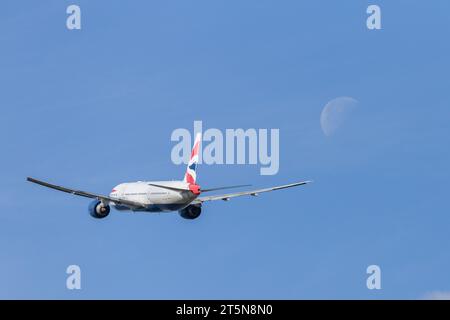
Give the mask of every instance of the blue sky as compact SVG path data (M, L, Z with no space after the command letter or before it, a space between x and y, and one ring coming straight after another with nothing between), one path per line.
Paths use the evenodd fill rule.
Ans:
M448 191L450 153L449 138L450 5L448 1L215 1L135 1L131 3L104 1L7 1L0 11L0 107L1 174L0 187L0 298L141 298L229 298L300 299L318 298L417 299L433 291L450 292L449 210ZM104 220L91 219L87 211L89 200L30 185L24 177L31 176L94 192L108 193L113 186L123 181L181 179L185 168L171 163L171 132L178 127L192 130L193 120L202 120L205 128L280 128L280 170L276 176L259 176L259 166L242 165L199 166L199 183L204 186L250 183L259 187L306 179L315 180L312 185L248 198L206 204L199 220L187 221L174 214L128 214L114 211ZM326 138L320 127L320 113L329 100L342 96L358 99L358 108L337 134ZM366 28L366 7L374 2L382 9L382 30L371 31ZM82 8L82 29L70 31L66 28L66 7L74 2ZM82 271L82 289L70 291L65 288L67 265L78 264ZM382 290L366 289L366 267L374 263L382 267Z

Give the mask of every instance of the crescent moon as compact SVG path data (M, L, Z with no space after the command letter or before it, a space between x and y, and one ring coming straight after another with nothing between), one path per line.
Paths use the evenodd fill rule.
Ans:
M328 102L323 109L321 113L320 122L322 130L326 136L330 136L334 134L343 124L349 116L353 110L357 107L358 103L356 99L349 97L338 97Z

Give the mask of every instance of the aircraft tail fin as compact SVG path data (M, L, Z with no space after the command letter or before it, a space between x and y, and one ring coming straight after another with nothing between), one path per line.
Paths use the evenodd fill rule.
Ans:
M190 159L188 163L185 175L183 181L188 183L191 184L196 184L196 171L199 158L200 147L201 139L201 133L197 133L196 137L195 137L193 149L192 148Z

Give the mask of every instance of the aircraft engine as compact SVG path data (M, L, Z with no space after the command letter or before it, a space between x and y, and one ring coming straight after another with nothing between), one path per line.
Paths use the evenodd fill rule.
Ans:
M91 202L88 209L91 216L98 219L105 218L110 212L110 206L105 206L100 202L102 201L94 200L95 201Z
M189 206L179 211L179 213L182 218L189 219L195 219L199 217L201 213L201 205L189 205Z

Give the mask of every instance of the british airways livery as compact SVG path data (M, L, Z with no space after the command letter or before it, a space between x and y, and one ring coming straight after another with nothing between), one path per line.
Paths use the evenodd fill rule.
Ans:
M147 212L161 212L178 211L181 217L188 219L196 219L201 213L201 208L203 203L209 201L221 200L228 201L230 198L247 195L255 196L262 193L306 184L311 181L302 181L284 185L261 189L227 194L207 196L200 196L202 193L226 189L248 186L249 185L239 185L206 189L202 189L197 183L197 177L196 172L201 139L201 134L197 134L183 181L142 181L120 184L114 187L108 196L68 188L52 184L29 177L27 179L28 181L50 188L80 196L94 199L89 206L89 214L95 218L105 218L110 212L111 205L118 211Z

